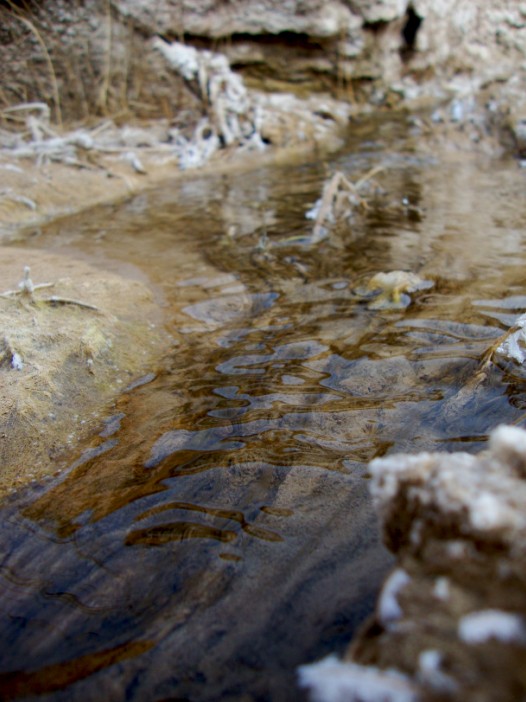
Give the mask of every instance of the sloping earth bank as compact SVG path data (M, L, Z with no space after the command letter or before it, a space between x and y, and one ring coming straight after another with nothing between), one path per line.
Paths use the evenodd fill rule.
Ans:
M142 376L158 369L169 340L163 329L160 307L150 288L144 281L100 270L82 261L35 250L11 247L3 249L0 264L0 279L6 287L0 297L0 376L3 384L0 402L0 496L25 483L57 470L64 455L82 438L90 435L102 420L111 400L130 384Z

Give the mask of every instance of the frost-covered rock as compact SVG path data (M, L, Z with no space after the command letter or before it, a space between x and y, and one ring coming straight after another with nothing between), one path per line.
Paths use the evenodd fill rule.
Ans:
M519 479L518 465L526 464L526 453L521 453L526 441L526 432L513 427L501 427L493 433L488 451L478 457L465 453L425 453L412 456L396 455L374 460L369 466L372 477L371 491L375 504L384 524L384 530L388 543L397 550L406 547L419 548L432 530L442 531L447 522L450 539L457 537L490 538L511 546L521 534L526 535L526 483ZM420 538L415 540L414 524L419 521ZM402 501L405 513L400 514Z
M309 688L313 702L382 699L381 694L369 698L370 687L362 694L361 682L380 674L389 675L403 671L405 683L418 701L450 700L456 702L512 702L526 698L526 681L522 672L526 667L526 430L502 425L491 433L487 450L476 456L465 453L425 453L417 455L394 455L374 460L370 465L372 496L382 522L385 543L397 556L398 564L381 591L374 616L353 643L348 654L353 663L337 663L334 659L300 669L300 682Z

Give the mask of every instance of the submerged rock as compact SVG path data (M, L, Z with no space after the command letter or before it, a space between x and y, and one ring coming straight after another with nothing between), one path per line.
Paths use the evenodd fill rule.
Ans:
M432 281L423 279L416 274L404 271L392 271L387 273L381 272L375 275L370 279L365 287L357 289L357 294L367 297L373 297L372 301L368 305L370 309L402 309L409 306L411 302L411 298L409 294L415 292L432 288L434 284Z
M386 581L373 619L366 625L346 656L349 662L333 663L339 670L330 670L327 662L301 668L299 681L311 691L311 699L320 702L339 700L459 700L463 702L523 699L526 693L526 459L526 432L517 428L501 426L491 434L489 449L476 456L465 453L425 453L413 456L396 454L370 463L372 496L383 523L384 543L397 555L398 567ZM375 697L362 692L363 680L383 680L397 673L402 676L403 690Z

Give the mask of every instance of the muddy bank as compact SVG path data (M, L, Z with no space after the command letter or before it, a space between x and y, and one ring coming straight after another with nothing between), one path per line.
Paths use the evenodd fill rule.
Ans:
M301 100L291 95L279 96L248 92L241 80L231 70L223 55L205 51L197 52L178 43L161 42L160 48L174 73L181 73L189 85L200 93L201 119L189 118L184 128L164 119L133 127L119 127L114 120L67 130L51 125L51 109L45 102L23 103L3 112L12 129L0 132L1 153L0 232L6 242L16 238L22 226L21 239L38 235L40 230L29 230L54 218L108 202L116 202L171 178L174 183L188 170L226 172L294 160L317 148L321 154L340 144L348 119L349 107L327 96ZM48 334L47 325L58 326L61 335L44 356L51 367L36 366L33 351L43 347L42 337L30 330L31 320L49 310L49 303L33 295L33 290L16 288L5 298L9 303L3 313L4 328L20 330L15 340L5 335L5 368L10 371L37 367L43 381L50 375L49 403L31 408L32 384L11 383L6 399L6 428L3 453L5 490L54 470L59 456L58 445L70 448L96 425L85 415L97 414L95 390L99 388L100 409L126 385L119 373L131 381L142 372L152 372L166 347L166 333L152 333L144 320L160 320L160 310L141 305L125 279L119 284L101 269L98 273L100 285L107 287L108 297L102 301L103 314L109 315L113 298L129 299L130 310L125 314L126 333L109 333L98 316L86 345L94 338L101 348L113 349L106 362L117 372L115 378L99 377L99 383L86 384L93 392L88 401L80 390L84 374L70 360L73 353L83 356L81 320L69 315L34 322L44 335ZM46 271L52 281L62 277L61 259L26 252L29 259L47 263ZM64 427L56 418L55 405L64 394L70 399L64 408ZM80 261L74 279L94 278ZM16 304L21 297L30 309L25 318ZM99 302L74 305L86 311L92 304L99 312ZM71 424L72 418L83 425L80 434ZM94 374L93 357L89 357L89 374ZM65 287L65 299L76 290ZM50 427L45 426L49 415L54 419ZM19 347L25 349L21 364ZM97 346L92 353L98 356L101 349ZM127 318L133 308L136 313Z

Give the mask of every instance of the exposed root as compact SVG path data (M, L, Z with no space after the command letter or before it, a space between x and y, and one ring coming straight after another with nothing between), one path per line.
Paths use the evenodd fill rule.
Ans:
M182 152L180 158L180 167L187 168L202 165L216 151L223 146L235 145L239 147L263 150L265 145L260 133L260 118L258 108L250 97L241 77L231 70L226 56L208 51L199 51L193 47L177 42L168 43L159 38L154 41L154 48L160 51L175 71L180 74L199 97L207 113L207 117L198 124L190 142L180 135L179 142Z

